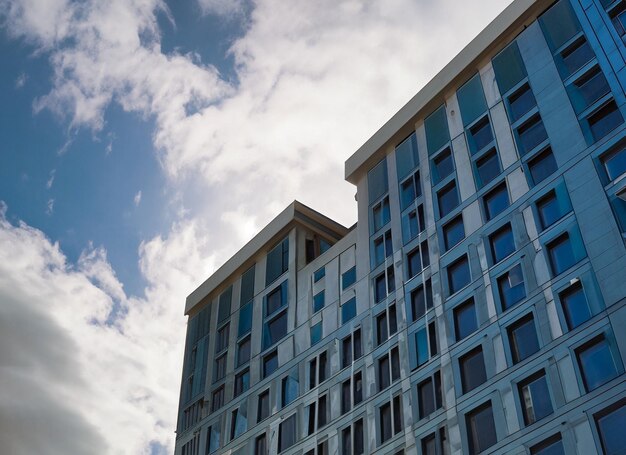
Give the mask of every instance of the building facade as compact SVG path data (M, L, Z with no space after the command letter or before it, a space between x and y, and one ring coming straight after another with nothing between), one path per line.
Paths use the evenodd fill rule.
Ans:
M626 454L626 80L626 2L619 0L516 0L346 162L346 179L357 188L358 221L350 230L295 201L186 299L186 313L189 317L175 455L235 454L282 455L373 454Z

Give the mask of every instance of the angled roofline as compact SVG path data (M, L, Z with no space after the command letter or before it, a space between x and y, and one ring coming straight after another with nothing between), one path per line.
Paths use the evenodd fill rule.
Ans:
M413 125L419 117L425 117L432 110L444 102L443 96L450 88L461 84L477 71L476 65L481 59L505 46L531 22L535 20L536 16L550 5L555 0L515 0L508 6L410 100L353 154L345 161L345 179L355 185L361 174L375 165L385 154L385 149L392 141L396 146L414 130ZM508 40L502 39L509 36Z
M257 234L219 268L187 297L185 307L185 314L188 315L194 307L222 285L228 279L239 270L242 272L250 266L252 258L261 250L276 241L278 237L283 235L296 224L303 225L321 232L337 241L344 237L349 231L349 229L296 200L295 200L272 220Z

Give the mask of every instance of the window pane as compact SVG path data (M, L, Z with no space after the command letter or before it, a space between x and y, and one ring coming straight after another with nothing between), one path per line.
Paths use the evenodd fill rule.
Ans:
M515 244L512 231L510 224L509 223L490 236L490 242L492 253L492 258L494 263L497 263L511 254L515 252Z
M342 274L342 290L344 290L353 284L356 280L356 269L357 268L353 267L350 269Z
M419 418L421 419L429 415L435 411L434 388L433 382L432 378L430 378L418 384L417 388L419 403Z
M461 241L465 238L463 219L462 215L459 215L448 223L443 226L444 242L445 250L448 250Z
M528 83L525 84L507 99L511 118L511 123L513 123L520 119L523 115L530 111L532 108L536 106L536 101L533 93Z
M388 190L387 170L386 159L381 160L375 167L368 172L368 181L369 203L371 204L385 194Z
M291 373L283 379L282 384L282 406L284 407L294 401L298 396L299 383L297 378L296 373Z
M516 132L517 142L520 155L524 155L548 139L547 133L540 116L536 115L517 128Z
M252 316L253 306L252 301L242 306L239 313L238 338L251 331L252 321Z
M363 420L360 419L354 423L354 455L362 455L364 452L363 424Z
M421 272L422 268L420 250L419 248L418 248L407 254L408 272L408 278L411 278Z
M498 279L498 288L503 309L505 311L526 297L522 268L520 263L500 277Z
M537 185L555 172L557 171L557 164L550 148L549 148L530 160L528 163L533 185Z
M560 433L552 437L530 448L531 455L565 455L564 449Z
M448 176L452 174L454 170L454 164L450 148L446 148L446 149L436 156L433 160L433 181L435 184L440 182Z
M602 162L606 170L609 179L612 181L616 179L626 172L626 147L602 157Z
M417 366L421 366L429 360L428 338L427 336L426 329L422 329L416 332L416 342L417 362Z
M288 239L285 239L268 253L266 261L266 285L270 284L286 271L288 267L288 257L289 243Z
M588 42L584 36L583 35L559 54L559 58L561 63L558 68L563 78L567 78L581 68L595 56L595 55Z
M484 383L487 379L483 355L482 347L479 347L462 356L459 360L461 372L462 385L463 393L466 393L474 389Z
M476 166L478 177L478 186L480 187L484 186L495 179L500 173L500 167L497 153L495 147L476 161Z
M323 290L317 294L313 296L313 312L316 312L320 310L324 307L325 303L325 291Z
M572 38L581 30L579 22L568 0L560 0L542 15L539 19L544 31L547 40L553 51L559 48Z
M494 138L488 116L486 116L470 128L468 132L468 141L470 150L472 154L475 154L483 149L492 143Z
M314 325L310 328L310 333L311 345L314 345L318 343L322 338L322 323L320 320L320 322Z
M466 421L468 437L468 443L471 454L476 454L483 451L497 443L497 438L495 424L492 411L491 402L489 402L472 411L466 415Z
M525 424L529 425L551 414L553 410L545 374L542 370L538 375L534 375L519 384L518 385L524 417Z
M237 366L242 365L250 360L250 356L251 342L249 336L242 340L238 343L237 360Z
M563 307L564 312L567 323L569 329L572 330L591 318L590 310L581 284L578 282L558 295Z
M620 455L626 452L626 433L624 430L626 427L626 404L623 403L618 407L607 412L602 412L600 416L596 416L596 422L602 443L605 455Z
M428 153L431 154L443 147L450 139L447 122L445 106L442 106L434 112L428 117L426 118L424 123L425 127Z
M266 298L266 308L265 315L267 316L272 314L282 307L282 306L288 302L283 301L282 289L282 285L281 285L268 294Z
M542 228L545 229L553 224L561 218L560 208L555 191L552 191L537 201L537 208Z
M602 138L618 126L623 123L623 118L614 100L611 101L599 109L588 117L588 121L594 140L598 140Z
M385 403L379 410L380 416L380 433L381 443L383 443L387 440L391 438L392 434L391 427L391 407L389 403Z
M457 92L457 97L464 125L465 126L471 123L487 110L487 107L482 87L481 79L479 74L477 74L461 87Z
M317 282L321 280L325 275L325 267L321 267L321 268L314 272L314 282Z
M596 101L611 91L604 75L598 66L595 66L578 79L573 83L567 86L569 96L575 111L579 114L592 105Z
M478 326L474 301L475 300L471 299L455 308L453 312L454 314L455 328L456 340L459 341L466 337L477 330Z
M263 349L267 348L272 345L276 343L286 336L288 330L287 326L288 318L287 319L288 314L286 310L284 312L274 318L267 323L266 324L265 329L263 333Z
M492 219L502 212L508 208L509 204L508 194L506 184L503 183L486 195L484 197L484 201L487 218L488 220Z
M278 451L279 453L295 444L297 431L296 424L296 413L282 422L279 427L279 438Z
M263 363L263 378L267 377L277 370L278 366L278 356L276 351L264 356Z
M556 239L548 244L548 248L552 270L554 275L558 275L573 266L576 262L573 249L568 233L560 236Z
M411 135L395 148L398 179L401 179L410 173L418 164L418 152L415 132L411 134Z
M253 266L242 274L241 283L241 290L240 303L244 304L252 300L254 296L254 287L255 271L255 267Z
M513 361L515 364L531 356L539 350L539 344L532 315L528 315L511 325L508 329L509 339Z
M232 286L228 286L230 287L219 296L218 319L218 323L222 322L227 319L230 315L232 295Z
M499 90L502 95L514 87L526 77L526 72L525 67L520 55L517 43L515 41L493 58L492 62Z
M238 396L249 389L249 371L247 368L245 371L236 375L235 379L234 396Z
M576 350L579 364L585 385L587 391L591 391L599 387L619 375L609 344L603 334Z
M456 261L448 267L448 277L450 292L452 294L456 292L470 283L471 279L469 264L466 256L462 256L459 260Z
M356 299L357 298L353 297L342 305L341 309L342 319L342 324L345 324L356 316Z
M440 217L443 217L450 213L455 208L459 205L459 199L456 186L456 182L453 182L445 188L441 190L437 193L438 197L438 203L439 207Z

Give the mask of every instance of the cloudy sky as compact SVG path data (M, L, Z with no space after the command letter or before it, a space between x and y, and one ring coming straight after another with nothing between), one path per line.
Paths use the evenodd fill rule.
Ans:
M2 454L172 454L185 328L184 297L295 198L348 226L356 220L355 189L343 180L343 162L511 1L507 0L170 0L0 0L0 417Z

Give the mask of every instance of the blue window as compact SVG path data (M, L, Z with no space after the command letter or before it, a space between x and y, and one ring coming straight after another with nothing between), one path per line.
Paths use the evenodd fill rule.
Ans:
M426 327L416 332L416 340L417 362L417 366L421 366L428 361L430 357L429 354L428 337Z
M245 370L235 376L234 389L234 398L240 395L249 389L250 381L249 369L245 369Z
M522 268L520 264L518 264L497 279L499 293L502 306L504 311L510 308L514 305L522 300L526 297Z
M488 115L469 128L467 136L470 151L473 155L484 149L493 143L494 138Z
M558 294L569 330L572 330L591 318L591 314L587 300L585 296L583 288L579 281Z
M520 155L524 155L538 146L548 139L548 136L540 116L537 113L515 130L518 148Z
M489 236L490 245L492 254L492 259L494 264L499 262L511 254L515 252L515 244L511 225L508 223Z
M311 325L310 332L311 346L312 346L318 343L322 338L322 321L320 321L320 322L312 326Z
M555 172L556 172L558 167L551 149L548 147L547 149L541 152L528 161L528 167L533 185L537 185L543 181Z
M548 194L539 199L536 204L542 229L546 229L560 219L562 215L557 196L554 190L551 190Z
M564 233L549 243L547 245L552 271L554 276L558 275L573 266L577 261L574 252L570 237L568 233Z
M608 455L618 455L626 453L626 433L623 428L626 428L626 400L622 400L616 403L594 415L595 420L604 453Z
M410 295L411 315L411 320L414 321L424 316L427 310L433 307L432 286L431 280L429 279L425 281L425 285L421 285L411 291Z
M611 100L593 113L588 116L587 121L593 138L596 142L623 123L623 118L614 100Z
M465 254L447 267L447 272L450 294L454 293L461 289L470 283L471 277L469 263L466 255Z
M496 56L493 58L492 63L498 86L501 96L507 92L512 89L526 77L526 70L520 54L517 42L513 42Z
M487 220L491 220L509 207L509 201L506 183L503 182L484 196L484 203Z
M321 267L321 268L314 272L314 282L317 282L321 280L325 275L325 267Z
M266 286L270 284L274 281L288 269L289 247L289 242L288 238L286 238L270 251L267 256L266 269Z
M474 299L472 298L454 308L453 312L454 316L456 341L459 341L468 336L477 330L478 326Z
M580 24L568 0L560 0L544 13L539 19L539 21L544 31L549 46L554 50L559 48L581 31Z
M576 355L586 390L589 392L603 385L616 377L620 375L610 344L603 333L576 349Z
M445 108L445 106L442 106L425 119L424 123L426 135L428 152L430 156L444 146L450 139Z
M489 401L465 415L469 450L471 454L477 454L484 451L497 443L497 436L491 401Z
M477 183L479 187L485 186L499 176L501 171L497 152L495 148L493 148L477 159L476 162Z
M325 303L325 291L323 290L313 296L313 312L316 312L320 310L324 307Z
M457 90L457 97L464 126L466 126L474 121L481 115L487 111L487 106L482 87L481 79L479 74L475 74L470 80Z
M414 200L421 195L421 183L419 171L418 171L401 183L400 187L400 191L401 209L403 210L409 207Z
M514 364L518 363L535 354L540 348L538 339L532 314L529 314L512 324L507 329L512 357Z
M585 37L581 36L564 50L557 54L557 66L563 78L566 78L573 74L581 68L588 62L595 57L594 53Z
M423 206L421 203L416 209L409 212L402 217L402 224L403 240L404 244L408 243L411 240L416 237L419 233L425 229L425 222Z
M531 447L530 450L531 455L566 455L563 445L562 440L560 433L559 433Z
M415 133L413 133L395 148L398 179L401 179L408 175L411 171L417 167L418 163L418 153L416 137Z
M606 154L601 157L601 161L604 167L607 174L609 180L612 181L616 180L619 177L626 173L626 148L622 147L619 149Z
M528 83L526 83L507 98L511 123L515 122L521 118L532 109L536 106L536 100L532 91Z
M237 368L250 360L251 348L251 336L247 336L238 342L237 347L237 357L236 355L237 363Z
M254 295L255 266L253 266L242 274L241 283L241 288L240 303L241 305L245 304L249 302L253 299Z
M459 204L459 198L456 183L457 182L453 181L437 193L439 211L440 217L444 217L456 208Z
M525 424L530 425L544 418L553 413L553 408L550 396L547 379L543 369L518 384L518 388L520 396Z
M342 274L342 290L344 290L351 286L351 285L355 283L356 279L356 267L352 267L352 268Z
M282 379L282 408L288 405L292 402L298 397L299 389L299 382L297 376L297 371L295 370Z
M485 366L482 346L478 346L467 353L459 357L459 364L461 376L462 390L464 394L478 387L487 381L487 376Z
M386 197L372 207L372 232L376 232L384 226L390 221L390 214L389 199L390 198Z
M356 299L357 298L353 297L341 306L341 316L342 324L345 324L356 316Z
M385 258L390 257L393 252L391 230L388 230L382 235L375 239L374 239L373 244L372 269L384 262Z
M388 183L386 159L384 159L368 172L368 184L369 202L370 204L382 197L388 190Z
M438 183L450 175L454 172L454 164L452 156L451 149L448 147L436 156L433 160L433 170L432 175L433 179L433 183Z
M253 305L251 301L240 308L239 316L238 333L238 338L250 332L252 325L252 317Z
M464 226L462 214L459 215L443 226L444 247L446 251L448 250L460 242L465 238Z
M407 254L408 274L409 279L413 277L422 271L422 266L420 250L421 249L417 248Z
M288 314L287 310L282 312L265 323L263 333L263 350L275 344L287 335L288 329Z
M278 368L278 355L276 350L275 350L263 357L262 366L262 378L266 378L275 372Z
M218 317L218 324L226 320L226 319L230 317L231 306L232 294L232 286L230 286L219 296Z
M271 315L283 307L287 305L287 281L285 280L281 285L272 290L265 298L265 316Z
M598 66L596 65L575 81L567 86L567 91L575 111L579 114L605 95L611 91L605 76Z

